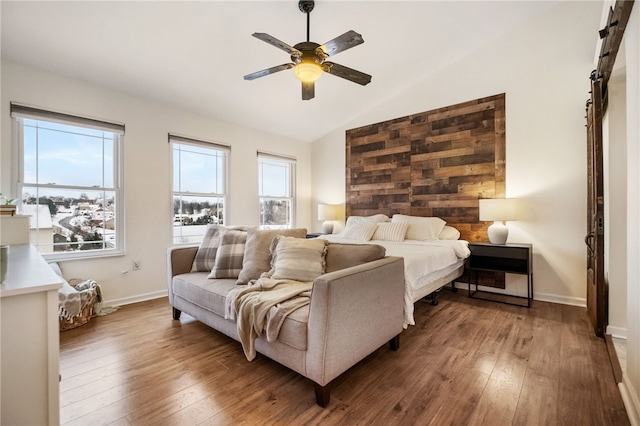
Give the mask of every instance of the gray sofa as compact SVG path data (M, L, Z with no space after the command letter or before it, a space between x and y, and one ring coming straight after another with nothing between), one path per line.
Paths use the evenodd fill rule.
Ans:
M329 403L331 381L361 360L388 342L392 350L398 350L399 336L403 328L404 262L401 257L384 256L384 248L378 246L378 252L371 261L371 246L328 244L326 258L326 273L315 279L313 283L310 304L293 312L285 319L277 339L270 344L263 334L255 342L256 351L303 375L314 382L317 405L324 407ZM168 269L169 301L173 308L173 318L179 320L182 311L233 339L239 340L236 322L224 318L226 294L237 286L235 278L210 279L207 272L191 272L198 246L168 248Z

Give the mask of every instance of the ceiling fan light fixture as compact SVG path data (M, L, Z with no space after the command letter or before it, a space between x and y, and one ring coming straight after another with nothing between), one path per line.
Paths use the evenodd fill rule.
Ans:
M301 62L294 67L294 73L297 78L303 82L308 83L315 82L322 75L323 71L321 67L317 63L313 62L308 62L304 61L306 62Z

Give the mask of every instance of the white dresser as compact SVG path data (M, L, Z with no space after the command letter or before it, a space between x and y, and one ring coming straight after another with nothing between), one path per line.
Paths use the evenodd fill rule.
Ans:
M0 425L59 425L59 342L58 289L62 287L61 279L54 273L34 247L28 244L9 246L8 266L5 279L0 286L0 317L1 321L0 348Z

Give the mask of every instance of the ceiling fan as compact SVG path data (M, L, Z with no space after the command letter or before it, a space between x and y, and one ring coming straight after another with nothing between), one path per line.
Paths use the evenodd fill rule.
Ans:
M308 1L300 0L298 4L300 11L307 14L307 41L297 43L293 47L265 33L252 33L253 36L290 54L292 62L276 66L252 73L244 76L244 80L252 80L284 70L294 68L294 73L302 83L302 100L309 100L314 98L315 92L314 82L325 72L348 80L364 86L370 82L372 77L364 73L330 61L326 61L326 58L365 42L360 34L351 30L327 42L322 45L309 41L310 13L313 9L315 4L314 0Z

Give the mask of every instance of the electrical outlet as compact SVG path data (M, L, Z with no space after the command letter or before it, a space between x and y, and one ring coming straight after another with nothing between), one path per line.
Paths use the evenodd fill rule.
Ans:
M133 270L139 270L141 266L141 261L139 260L134 260L133 263Z

